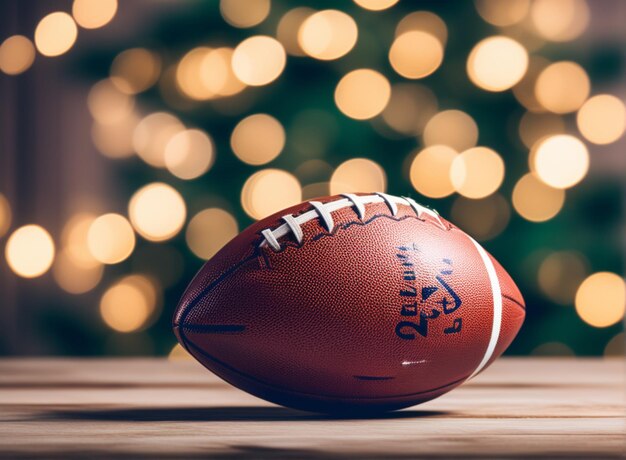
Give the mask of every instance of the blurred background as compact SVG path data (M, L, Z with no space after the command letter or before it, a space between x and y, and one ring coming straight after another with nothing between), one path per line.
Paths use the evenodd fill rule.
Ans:
M140 0L121 2L114 0L4 0L0 10L0 355L183 355L170 329L170 317L184 288L205 260L254 220L311 197L354 191L379 191L410 196L435 209L482 242L516 280L527 302L527 321L508 353L544 355L619 355L624 353L624 191L626 183L626 75L623 68L626 56L625 1L546 0L478 0L471 2L360 0L330 3L280 0Z

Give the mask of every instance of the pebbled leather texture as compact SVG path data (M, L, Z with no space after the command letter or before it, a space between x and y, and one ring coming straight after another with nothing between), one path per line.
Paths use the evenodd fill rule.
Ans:
M174 330L181 344L202 364L228 382L262 398L291 407L322 412L390 410L410 406L436 397L463 383L481 363L490 339L493 319L493 294L486 268L470 238L454 225L423 213L419 219L412 207L399 204L395 217L386 203L367 203L363 220L353 206L333 212L334 228L331 234L317 218L302 225L303 239L299 245L292 234L280 238L281 250L275 251L267 246L260 247L262 230L277 228L284 214L298 215L313 208L309 203L302 203L255 223L235 238L202 267L185 292L173 317ZM503 301L502 324L496 348L489 364L507 348L525 320L524 300L511 278L495 259L491 258L500 282ZM315 200L324 203L342 197L327 197Z

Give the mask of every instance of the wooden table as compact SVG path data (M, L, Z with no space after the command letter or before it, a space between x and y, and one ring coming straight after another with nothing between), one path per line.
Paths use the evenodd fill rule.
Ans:
M624 388L624 363L620 360L580 359L502 359L473 381L434 401L377 419L338 419L281 408L252 397L224 383L192 361L169 362L161 359L0 359L0 457L91 457L138 456L148 458L169 458L174 456L234 458L285 458L476 457L566 457L589 458L617 457L626 453Z

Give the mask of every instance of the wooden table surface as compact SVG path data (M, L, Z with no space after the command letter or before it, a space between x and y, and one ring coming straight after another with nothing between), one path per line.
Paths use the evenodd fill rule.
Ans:
M552 457L601 458L622 456L626 451L624 364L621 360L581 359L501 359L476 379L436 400L380 418L358 419L337 419L278 407L250 396L226 384L192 361L169 362L161 359L0 359L0 457L85 457L96 458L124 457L167 458L177 456L233 458L311 458L452 457L497 458Z

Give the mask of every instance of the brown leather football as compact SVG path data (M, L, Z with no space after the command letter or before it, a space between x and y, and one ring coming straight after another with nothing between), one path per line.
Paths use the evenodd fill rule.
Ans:
M485 369L509 346L523 323L525 312L523 297L505 269L472 238L434 212L409 199L376 193L325 197L288 208L248 227L203 266L183 295L172 322L179 341L200 363L228 382L258 397L286 406L319 412L386 411L414 405L444 394Z

